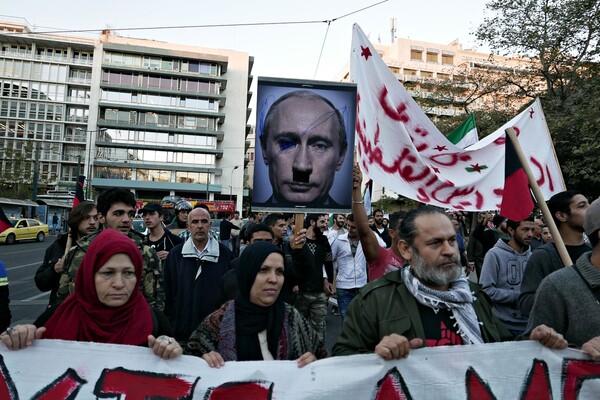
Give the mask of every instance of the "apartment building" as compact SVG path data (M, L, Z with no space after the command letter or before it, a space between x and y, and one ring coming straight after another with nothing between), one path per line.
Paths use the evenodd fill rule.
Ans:
M0 155L3 168L9 168L16 152L24 152L29 161L39 160L39 191L69 187L80 173L88 177L88 198L112 186L132 189L140 200L159 200L164 196L176 195L199 200L234 200L241 207L245 164L246 137L250 131L248 122L253 60L247 53L182 45L151 40L121 37L105 29L95 40L61 35L36 34L26 24L0 23L0 78L2 90L0 98L0 147L13 149Z

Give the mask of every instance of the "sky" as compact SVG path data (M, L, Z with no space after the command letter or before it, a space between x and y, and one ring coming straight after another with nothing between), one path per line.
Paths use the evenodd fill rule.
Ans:
M485 0L462 0L458 1L438 0L415 1L393 0L306 0L294 2L283 0L227 0L207 2L202 0L105 0L101 2L85 0L25 0L21 1L5 1L0 9L0 20L6 16L23 18L38 31L48 31L56 29L97 29L110 28L122 36L151 39L214 48L221 48L246 52L254 58L253 77L264 76L303 79L337 80L349 60L353 24L357 22L373 43L391 44L390 19L397 18L397 37L448 44L457 37L466 49L477 45L471 33L483 20ZM265 22L269 23L288 22L306 22L301 24L234 27L120 31L118 28L196 25L215 25ZM98 32L90 34L74 34L98 38Z

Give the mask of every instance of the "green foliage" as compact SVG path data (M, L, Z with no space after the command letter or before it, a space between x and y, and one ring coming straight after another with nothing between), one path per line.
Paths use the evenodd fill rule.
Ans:
M533 61L530 73L541 78L541 82L534 79L521 83L522 90L529 95L540 94L548 125L567 186L583 190L586 195L594 198L600 195L600 162L598 158L600 147L598 139L600 131L600 83L598 62L600 54L600 0L522 0L512 1L492 0L485 5L491 13L475 32L476 37L498 54L515 54L520 57L528 57Z
M396 209L397 200L394 198L386 195L382 195L376 202L372 203L372 208L373 210L377 209L381 209L384 213L388 213L395 209Z
M492 50L504 54L517 54L521 57L528 57L535 61L533 71L539 76L544 78L548 95L565 101L572 94L578 84L581 68L588 62L597 60L600 35L600 3L596 0L521 0L515 1L491 0L486 6L493 14L486 18L476 32L477 39L489 45Z
M552 133L555 148L567 186L582 190L584 194L596 199L600 194L600 142L600 79L597 72L595 75L582 80L578 86L574 87L572 95L563 101L554 97L546 96L543 102L549 128Z
M3 150L4 165L0 172L0 189L3 197L22 199L26 199L31 197L32 189L32 162L31 157L26 157L32 153L33 144L29 140L26 144L23 150L17 150L10 146L6 146Z
M386 195L382 195L377 202L372 203L372 210L379 209L383 210L385 214L386 213L391 213L398 210L403 209L411 209L417 207L419 204L419 202L400 195L394 198Z

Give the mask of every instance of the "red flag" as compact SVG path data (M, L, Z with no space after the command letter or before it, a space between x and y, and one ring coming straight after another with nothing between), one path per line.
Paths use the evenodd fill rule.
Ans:
M14 227L13 226L13 224L11 222L6 216L4 212L0 206L0 233L5 231L6 229Z
M532 212L534 205L531 194L528 179L517 155L513 142L507 136L505 146L505 180L502 201L500 207L500 215L514 221L521 221L528 217Z
M83 189L84 184L85 180L85 176L80 175L77 179L75 191L75 195L73 199L73 203L72 208L76 207L81 202L85 201Z

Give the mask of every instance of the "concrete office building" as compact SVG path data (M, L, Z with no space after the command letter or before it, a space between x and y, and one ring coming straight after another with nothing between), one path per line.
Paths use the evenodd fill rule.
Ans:
M119 37L106 29L95 40L62 35L36 34L26 24L0 23L0 78L2 85L0 104L0 140L5 147L28 152L29 160L36 157L28 148L39 146L39 189L67 188L80 172L88 177L88 192L95 194L110 187L125 187L134 191L139 200L159 200L166 195L176 195L197 200L235 200L237 207L241 207L245 164L246 137L250 131L248 123L253 60L247 53L182 45L150 40ZM0 157L3 168L11 162L4 151Z

